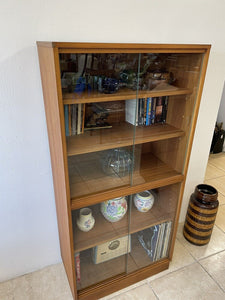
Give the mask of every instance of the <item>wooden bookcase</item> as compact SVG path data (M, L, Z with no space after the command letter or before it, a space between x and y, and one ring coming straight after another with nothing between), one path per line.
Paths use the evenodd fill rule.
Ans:
M180 209L193 138L210 49L210 45L121 44L37 42L50 148L60 242L62 258L74 299L97 299L168 268L172 257ZM103 215L100 208L103 201L126 196L128 208L124 217L119 222L109 222ZM127 251L121 255L113 255L109 260L99 263L93 257L101 246L124 237L128 238ZM112 176L106 173L104 167L109 168L109 157L117 151L125 151L132 162L131 167L123 174L119 172ZM146 190L151 191L155 198L154 206L147 212L139 212L133 202L134 195ZM89 207L95 220L95 226L88 232L81 231L77 225L80 208ZM108 90L105 82L109 79L120 86L118 90ZM152 228L159 230L157 244L153 245ZM132 112L135 122L130 122L126 116ZM90 128L88 124L94 120L94 126ZM131 101L134 109L128 108ZM150 241L151 249L146 246ZM156 115L162 121L156 121Z

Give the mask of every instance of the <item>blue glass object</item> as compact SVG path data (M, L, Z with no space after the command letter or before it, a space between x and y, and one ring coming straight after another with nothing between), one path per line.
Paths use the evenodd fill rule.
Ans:
M114 78L107 78L107 77L102 79L102 91L107 94L109 94L117 92L119 88L119 80L118 80Z

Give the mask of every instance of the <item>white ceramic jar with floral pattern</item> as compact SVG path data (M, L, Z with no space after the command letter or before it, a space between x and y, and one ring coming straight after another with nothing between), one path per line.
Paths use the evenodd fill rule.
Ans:
M152 207L154 203L154 195L150 191L146 190L139 193L135 194L134 199L134 203L139 212L145 212L149 211Z
M125 214L126 214L127 210L127 202L125 197L118 197L120 198L116 198L106 201L102 202L100 208L101 206L101 211L103 215L108 221L112 222L116 222L122 219Z

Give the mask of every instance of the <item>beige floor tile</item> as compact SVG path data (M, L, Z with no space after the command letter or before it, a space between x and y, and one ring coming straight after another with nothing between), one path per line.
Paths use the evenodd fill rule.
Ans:
M222 230L225 232L225 205L220 205L218 211L216 218L215 224Z
M215 254L221 251L225 250L225 233L223 233L220 229L215 226L214 227L210 241L207 245L203 246L196 246L190 243L184 238L183 233L183 224L179 224L178 228L177 237L177 238L193 257L198 260L199 259Z
M221 176L223 177L219 177L214 179L206 180L206 183L212 186L217 189L217 191L225 196L225 176Z
M225 196L223 194L219 193L218 194L219 205L225 205Z
M119 295L112 298L110 299L115 300L153 300L157 300L157 299L152 290L150 286L146 284L143 285L138 287L130 290L124 293L119 294Z
M212 179L222 176L225 176L225 170L223 170L219 169L210 163L208 163L205 176L205 180Z
M124 293L128 292L133 289L136 289L137 287L145 285L147 281L145 280L141 280L143 281L140 281L130 286L129 286L126 288L119 290L116 292L100 299L98 300L108 300L113 299L118 296Z
M225 292L225 251L224 251L210 257L204 259L200 261L200 263L204 268L212 277L220 286Z
M62 264L59 264L47 267L39 271L26 275L27 280L32 287L32 300L47 300L45 299L52 300L60 299L72 300L72 296L66 276L64 268Z
M32 288L28 279L27 278L26 274L25 276L21 276L12 280L13 289L14 299L17 300L32 300Z
M8 281L0 283L0 299L3 300L3 299L6 300L14 300L13 289L12 281Z
M198 263L195 263L182 269L171 273L161 278L157 279L150 283L153 289L159 300L180 300L184 299L199 300L213 300L211 299L223 300L225 299L225 295L215 282L204 270Z
M221 154L216 157L210 159L209 162L212 165L220 169L225 171L225 153L223 153Z
M196 261L194 259L183 245L176 239L173 256L171 263L170 261L169 269L166 270L148 278L147 281L151 282L152 281L169 273L184 267L191 264Z
M209 161L216 159L217 160L221 158L225 157L225 152L219 152L221 153L214 154L210 154L209 157Z

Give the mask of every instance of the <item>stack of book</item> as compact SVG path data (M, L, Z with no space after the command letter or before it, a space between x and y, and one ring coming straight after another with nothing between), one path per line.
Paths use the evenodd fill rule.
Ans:
M165 123L166 121L167 110L168 104L168 99L167 95L162 97L155 97L141 98L136 101L136 99L127 100L125 106L126 104L126 121L134 125L139 126L143 125L147 126L158 123Z
M85 105L83 104L72 104L68 105L65 105L64 108L65 124L65 128L66 136L77 135L78 135L84 132L84 115Z
M151 227L142 231L141 230L138 234L138 239L142 246L145 250L152 261L156 261L162 258L165 258L168 254L169 241L171 231L172 223L173 222L169 221Z

